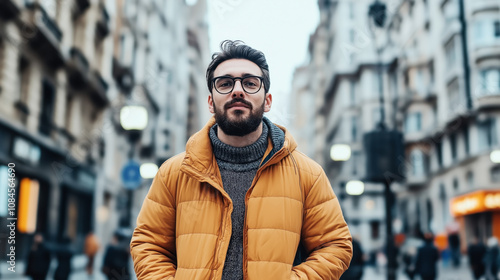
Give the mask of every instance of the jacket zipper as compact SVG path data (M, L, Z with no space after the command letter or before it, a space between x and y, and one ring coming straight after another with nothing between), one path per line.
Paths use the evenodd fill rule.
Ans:
M251 186L247 192L245 198L245 209L244 224L243 249L243 279L248 279L248 259L247 261L248 255L247 257L248 252L247 247L248 240L247 233L248 235L247 216L248 205L247 203L249 195L257 182L259 177L262 172L269 164L274 158L281 154L286 150L283 146L279 151L278 151L263 165L258 169Z

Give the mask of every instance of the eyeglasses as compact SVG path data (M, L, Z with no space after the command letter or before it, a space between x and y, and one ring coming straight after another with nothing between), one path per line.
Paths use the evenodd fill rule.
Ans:
M251 94L255 94L261 89L262 85L262 77L258 76L233 77L228 76L220 76L212 80L215 90L221 94L227 94L233 91L235 84L235 80L240 80L243 89L246 93Z

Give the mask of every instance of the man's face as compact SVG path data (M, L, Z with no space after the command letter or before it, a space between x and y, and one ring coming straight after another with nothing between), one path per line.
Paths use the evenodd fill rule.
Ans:
M259 91L253 94L250 94L244 91L240 79L236 79L233 90L227 94L220 94L214 87L208 99L209 109L211 113L215 114L216 122L225 134L236 136L244 136L256 130L262 121L264 112L268 112L271 109L272 97L270 93L266 94L263 84ZM231 59L225 61L218 65L214 72L214 77L226 76L235 77L258 76L262 77L262 70L254 63L245 59Z

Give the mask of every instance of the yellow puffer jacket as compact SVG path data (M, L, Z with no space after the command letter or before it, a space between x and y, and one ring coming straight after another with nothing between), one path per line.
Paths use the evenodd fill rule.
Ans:
M285 145L260 167L245 199L246 205L244 230L243 259L244 279L258 280L273 279L339 279L348 266L352 255L351 237L336 197L322 168L316 163L295 149L296 143L286 130L280 127L285 133ZM190 138L186 146L186 152L171 158L162 165L154 180L138 217L131 244L131 252L138 279L174 279L178 280L221 279L223 268L231 234L231 215L233 208L232 201L223 188L221 178L209 137L209 129L216 121L212 118L202 130ZM308 254L307 260L300 265L292 266L300 240ZM270 140L264 159L268 156L273 147Z

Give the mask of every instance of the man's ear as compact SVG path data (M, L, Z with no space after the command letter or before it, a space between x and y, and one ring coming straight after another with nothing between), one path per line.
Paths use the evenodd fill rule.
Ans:
M264 112L269 112L271 108L272 102L272 97L271 93L266 93L265 100Z
M208 105L210 113L214 114L215 112L214 107L213 98L212 94L209 94L208 97Z

